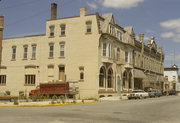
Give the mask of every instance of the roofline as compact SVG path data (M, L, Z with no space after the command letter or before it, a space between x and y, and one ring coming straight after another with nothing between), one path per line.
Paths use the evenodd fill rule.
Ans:
M52 21L64 19L75 18L81 17L79 16L70 16L72 17L67 17L54 19L45 20L48 21ZM96 13L94 14L88 14L84 16L96 16L98 14Z
M19 37L17 37L5 38L3 40L9 39L13 39L20 38L32 37L45 36L45 34L39 34L35 35L30 35Z

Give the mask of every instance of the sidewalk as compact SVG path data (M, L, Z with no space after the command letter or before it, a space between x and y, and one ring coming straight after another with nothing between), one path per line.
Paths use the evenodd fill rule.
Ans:
M70 101L65 103L54 101L52 105L52 101L44 101L30 102L20 101L19 100L18 105L14 105L14 102L0 102L0 107L40 107L55 106L68 105L83 104L92 103L96 103L99 101L89 100L83 100L85 101L80 100L76 100L75 104L72 100L68 100Z

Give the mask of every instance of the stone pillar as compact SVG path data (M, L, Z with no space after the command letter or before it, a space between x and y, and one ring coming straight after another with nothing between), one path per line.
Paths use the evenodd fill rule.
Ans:
M0 16L0 65L1 67L2 57L2 45L3 35L4 21L4 16Z

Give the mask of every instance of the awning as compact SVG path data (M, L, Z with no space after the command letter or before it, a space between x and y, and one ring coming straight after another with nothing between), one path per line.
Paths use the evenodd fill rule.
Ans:
M143 71L136 69L134 69L133 73L134 71L134 78L142 78L143 79L148 77L144 74L144 72Z

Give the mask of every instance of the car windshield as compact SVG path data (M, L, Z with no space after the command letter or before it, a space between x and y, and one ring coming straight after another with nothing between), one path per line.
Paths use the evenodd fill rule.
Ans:
M6 96L6 94L4 93L0 93L0 96Z

